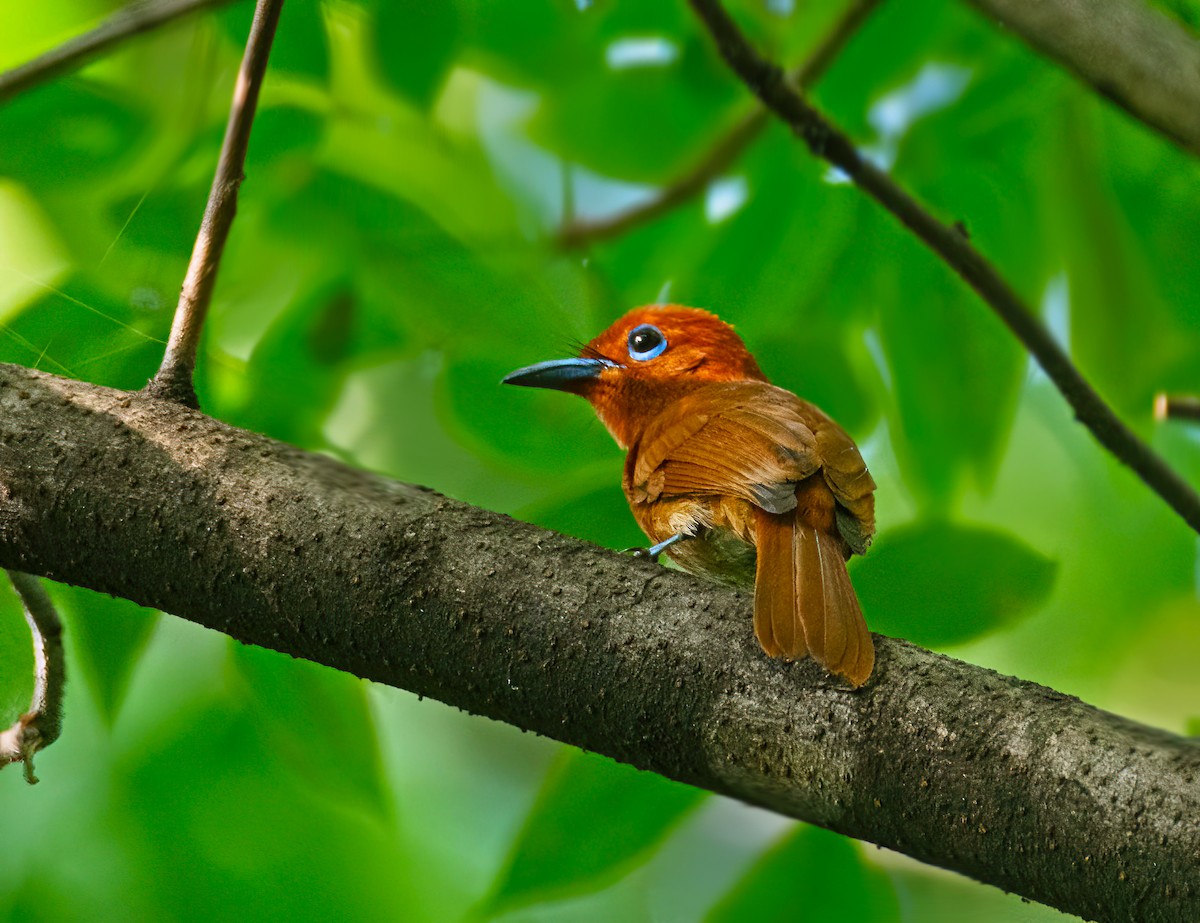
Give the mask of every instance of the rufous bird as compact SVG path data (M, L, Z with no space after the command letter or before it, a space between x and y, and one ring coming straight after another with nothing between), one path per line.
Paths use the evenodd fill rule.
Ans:
M754 633L768 656L797 660L809 653L828 670L861 687L875 665L873 644L845 565L851 554L865 552L874 533L874 482L854 441L819 408L770 383L733 328L708 311L672 305L635 308L584 347L579 357L547 361L511 372L504 383L568 391L586 398L627 456L622 485L633 515L650 540L650 557L665 551L681 568L724 584L754 587Z

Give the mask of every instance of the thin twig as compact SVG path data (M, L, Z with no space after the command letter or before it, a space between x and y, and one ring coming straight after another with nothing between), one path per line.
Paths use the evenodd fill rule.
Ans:
M1154 418L1159 421L1176 420L1193 421L1200 421L1200 396L1192 395L1171 395L1160 393L1155 396L1154 403Z
M0 74L0 104L31 88L79 68L95 57L126 39L174 21L194 12L228 3L231 0L142 0L119 10L91 31L71 39L31 61Z
M640 225L657 219L700 193L718 176L730 168L753 141L762 133L770 119L770 111L757 104L725 134L686 172L647 201L610 215L592 220L568 218L556 237L561 247L572 248L619 236ZM820 43L789 77L798 87L809 88L819 81L845 46L882 0L853 0Z
M193 407L197 406L193 377L200 336L211 300L221 257L236 211L238 190L245 177L243 170L258 99L282 6L284 0L258 0L253 21L235 86L226 132L205 211L185 278L162 364L145 389L151 395Z
M12 762L24 762L24 777L29 784L37 784L33 762L34 754L52 744L60 734L62 722L62 704L65 681L65 663L62 642L62 624L50 598L37 578L21 572L7 571L13 586L21 600L32 637L35 660L35 683L30 708L10 727L0 732L0 768Z
M789 85L781 69L758 56L718 0L688 0L715 39L722 56L744 83L806 142L813 154L838 167L869 195L883 205L968 283L1005 323L1036 360L1073 408L1077 417L1110 452L1129 467L1194 529L1200 532L1200 496L1145 443L1126 426L1092 388L1052 336L991 263L973 248L961 228L941 223L886 174L862 157L851 141Z

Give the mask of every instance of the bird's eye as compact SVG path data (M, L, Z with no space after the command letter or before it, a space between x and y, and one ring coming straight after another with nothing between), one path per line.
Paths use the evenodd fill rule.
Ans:
M637 361L646 361L661 355L667 347L666 339L660 330L652 325L645 324L635 327L630 333L628 339L628 348L630 357Z

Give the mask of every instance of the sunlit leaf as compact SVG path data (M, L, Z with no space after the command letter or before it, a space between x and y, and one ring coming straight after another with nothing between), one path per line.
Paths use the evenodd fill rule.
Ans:
M1057 565L1014 536L1001 531L932 519L890 530L879 537L866 556L854 568L853 579L870 626L881 633L905 638L923 646L940 647L961 643L1008 625L1030 612L1048 596L1054 582Z
M609 885L643 860L704 796L703 792L592 754L566 749L550 774L513 847L505 867L495 883L486 905L493 911L539 900L582 894Z

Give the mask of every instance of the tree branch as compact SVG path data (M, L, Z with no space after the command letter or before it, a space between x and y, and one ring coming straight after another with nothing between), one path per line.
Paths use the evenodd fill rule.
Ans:
M1143 0L968 0L978 11L1021 36L1034 49L1059 62L1132 115L1193 155L1200 154L1200 43L1184 26Z
M602 218L570 220L558 233L558 242L562 247L573 248L619 236L642 224L651 222L692 198L733 165L745 150L763 131L770 119L770 112L760 104L743 117L723 136L686 172L647 201ZM822 77L841 51L882 0L853 0L820 43L789 78L802 88L810 88Z
M718 0L688 0L715 39L723 58L748 87L806 142L813 154L838 167L870 196L887 209L967 282L1029 351L1072 407L1076 416L1111 453L1130 468L1195 530L1200 532L1200 497L1156 452L1123 423L1084 378L1063 349L990 262L972 246L962 229L939 221L886 174L861 156L850 140L788 84L781 70L763 59L753 49Z
M200 337L211 299L224 246L236 212L238 190L244 178L243 169L259 93L284 0L259 0L235 86L226 132L205 211L186 274L161 367L145 388L151 395L197 407L193 378Z
M132 599L255 643L418 693L941 865L1082 916L1107 921L1173 921L1200 917L1200 746L1122 719L1053 691L934 654L898 640L878 637L876 676L857 692L831 679L809 660L790 665L762 657L753 638L748 596L366 473L231 427L175 404L0 364L0 564Z
M71 39L35 59L0 74L0 104L31 88L77 69L126 39L147 32L197 11L226 4L231 0L147 0L134 3L118 11L91 31Z
M1200 421L1200 396L1192 395L1171 395L1160 393L1155 396L1153 408L1155 419L1159 421L1173 420Z
M10 762L23 762L25 779L30 784L37 784L33 762L34 754L49 746L59 737L62 724L62 704L65 681L65 661L62 643L62 624L50 598L36 577L10 570L8 575L22 603L33 642L35 658L35 683L30 708L13 726L0 732L0 769Z

